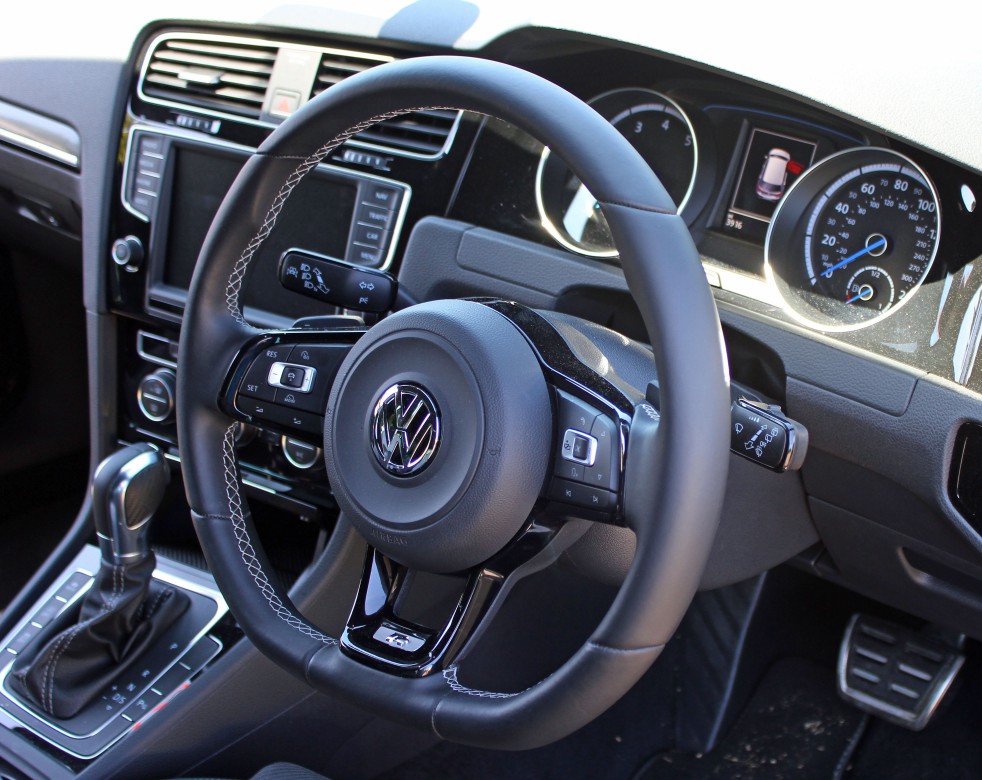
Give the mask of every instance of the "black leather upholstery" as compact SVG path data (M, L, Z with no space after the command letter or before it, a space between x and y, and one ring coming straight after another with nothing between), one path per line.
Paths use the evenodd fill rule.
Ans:
M57 718L70 718L79 712L115 679L140 658L187 609L189 603L186 594L150 578L157 562L152 554L139 563L128 565L103 565L77 611L70 610L46 628L17 658L9 678L9 686L35 707Z
M306 105L271 135L238 176L209 233L192 283L180 345L178 423L188 494L201 540L222 590L250 638L264 652L317 687L456 741L497 748L528 748L555 740L586 724L632 686L670 638L694 594L714 536L723 494L728 456L728 396L718 320L694 244L663 187L630 144L594 111L552 83L508 66L469 58L417 58L376 68L342 82ZM528 130L563 157L601 203L651 339L661 385L661 422L654 422L649 408L640 406L627 455L626 506L628 523L638 537L637 553L622 590L588 644L549 678L523 692L480 691L463 684L457 666L422 680L398 678L368 668L341 653L336 642L299 617L263 558L239 487L229 422L216 408L223 371L249 332L238 309L238 289L256 243L262 240L296 181L367 120L431 105L448 106L497 116Z

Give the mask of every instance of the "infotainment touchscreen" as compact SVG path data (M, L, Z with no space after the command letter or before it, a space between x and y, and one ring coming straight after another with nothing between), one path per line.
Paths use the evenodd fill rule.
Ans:
M293 316L308 305L292 293L281 288L276 277L276 263L285 250L297 247L321 254L343 259L346 251L355 203L357 186L311 174L293 193L261 253L256 259L252 278L245 291L245 304L265 311ZM161 273L158 278L164 285L182 290L188 289L199 252L214 215L244 162L244 157L191 147L175 147L171 153L171 195Z
M302 317L337 313L334 307L284 288L278 278L278 263L287 250L298 250L384 271L393 260L412 191L405 183L325 162L309 172L293 190L279 214L273 229L250 264L242 296L246 318L265 327L284 327ZM145 306L156 315L180 321L200 251L215 214L251 152L248 148L205 140L176 131L161 132L137 126L130 135L121 193L124 208L148 228L138 227L136 239L147 244Z

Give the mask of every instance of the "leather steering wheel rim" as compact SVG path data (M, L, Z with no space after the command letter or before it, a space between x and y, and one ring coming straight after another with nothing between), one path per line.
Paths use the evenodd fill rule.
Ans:
M605 711L641 677L673 634L695 592L714 537L723 498L728 458L729 397L719 320L690 232L655 175L618 131L577 98L548 81L512 67L475 58L425 57L379 66L323 92L275 130L247 162L218 211L199 258L185 310L178 366L178 430L187 494L199 538L215 578L248 638L266 655L316 688L454 741L493 748L529 748L560 739ZM413 110L438 107L469 110L503 119L532 134L561 156L600 202L620 254L625 277L646 324L660 380L660 419L650 427L634 426L628 445L623 495L626 520L637 536L636 554L626 579L603 621L577 653L546 679L522 692L477 691L460 682L457 666L420 679L401 678L366 666L343 652L337 640L304 620L276 581L255 532L238 473L230 419L218 407L226 374L246 340L259 333L243 320L239 295L248 266L296 184L351 135L376 121ZM634 420L658 419L652 408L642 403Z

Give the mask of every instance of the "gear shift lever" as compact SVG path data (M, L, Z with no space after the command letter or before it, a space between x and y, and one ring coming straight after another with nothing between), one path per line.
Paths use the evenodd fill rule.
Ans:
M114 565L137 563L150 555L148 534L151 518L161 502L169 477L169 470L161 454L146 444L131 446L119 451L102 462L95 473L92 484L94 521L104 562Z
M79 610L68 610L41 632L17 657L9 677L10 687L32 706L57 718L68 719L80 712L112 682L142 656L189 607L187 595L152 578L156 562L148 542L149 524L163 497L169 475L167 465L159 453L147 444L136 444L115 453L100 464L92 480L94 520L102 556L100 569Z

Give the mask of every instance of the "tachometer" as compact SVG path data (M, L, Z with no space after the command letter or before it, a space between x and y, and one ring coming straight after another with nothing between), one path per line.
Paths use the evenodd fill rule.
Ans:
M765 271L792 316L807 324L829 331L846 331L870 325L893 313L913 295L928 273L936 253L940 231L940 216L935 188L924 171L906 156L884 148L851 149L831 156L809 169L788 192L773 216L765 244Z
M590 105L613 124L632 144L657 175L681 211L688 199L694 185L697 157L696 137L690 121L680 106L666 96L650 90L632 88L612 91L590 100ZM540 159L536 180L536 199L543 227L561 245L580 254L597 257L613 257L617 255L608 227L597 202L562 160L545 148Z

